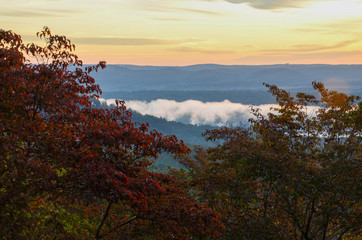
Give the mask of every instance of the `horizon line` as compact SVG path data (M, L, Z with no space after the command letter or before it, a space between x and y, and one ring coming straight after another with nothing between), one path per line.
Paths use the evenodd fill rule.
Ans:
M207 65L228 66L276 66L280 65L289 66L287 65L296 66L319 65L332 66L357 66L361 65L362 67L362 63L349 63L351 64L344 63L338 64L318 63L313 63L309 64L307 63L303 64L285 63L265 64L228 64L208 63L203 63L184 65L156 65L142 64L122 63L106 63L106 65L118 65L129 66L150 67L183 67L198 66ZM96 63L83 63L83 65L93 65L98 64L98 62Z

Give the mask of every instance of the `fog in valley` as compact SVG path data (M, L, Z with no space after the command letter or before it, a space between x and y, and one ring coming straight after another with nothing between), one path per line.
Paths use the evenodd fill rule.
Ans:
M165 119L169 121L176 121L193 124L200 125L225 126L232 126L247 125L248 119L254 117L251 111L252 108L256 109L260 109L262 114L265 115L271 111L271 108L275 108L279 106L275 104L253 105L247 105L239 103L233 103L227 100L220 102L203 102L195 100L190 100L179 102L173 100L159 99L150 102L142 101L126 101L126 107L143 115L149 115ZM99 99L103 102L110 106L115 103L115 99ZM308 114L312 114L317 111L317 107L311 106L306 109Z

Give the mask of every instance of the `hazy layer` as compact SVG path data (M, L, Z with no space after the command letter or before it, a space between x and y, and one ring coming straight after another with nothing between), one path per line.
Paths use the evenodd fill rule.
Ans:
M252 117L251 111L251 107L260 108L263 114L270 112L270 107L277 107L277 105L272 104L268 104L256 106L246 105L238 103L233 103L227 100L220 102L203 102L195 100L189 100L181 102L177 102L173 100L158 99L150 102L142 101L127 101L126 104L127 107L144 115L150 115L161 118L164 118L169 121L177 121L200 125L210 124L208 125L234 125L243 124L248 121L248 119ZM114 104L114 99L99 99L103 102L105 102L109 105Z

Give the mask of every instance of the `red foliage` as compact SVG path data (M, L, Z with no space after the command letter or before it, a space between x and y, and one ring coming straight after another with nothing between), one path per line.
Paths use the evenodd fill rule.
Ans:
M45 196L56 202L60 197L70 202L81 201L87 205L95 201L110 203L95 236L101 238L103 224L112 205L121 204L129 205L135 218L157 221L162 220L159 231L166 236L173 235L183 239L193 235L202 237L216 234L209 229L219 224L217 217L207 206L199 204L188 198L186 193L177 188L177 180L169 175L153 173L146 169L152 164L150 158L157 158L161 151L177 154L189 153L189 149L174 136L164 136L155 130L149 131L148 124L137 124L132 122L131 115L122 101L118 101L115 109L109 110L92 108L90 98L98 98L101 91L89 73L105 67L105 61L93 67L82 67L82 61L73 53L74 45L64 36L52 35L47 27L37 35L45 40L46 45L42 47L32 44L24 45L20 36L10 31L0 30L0 148L1 161L0 172L0 234L9 238L28 238L25 229L31 229L31 216L26 215L29 211L30 203ZM54 233L58 237L68 235L61 225ZM37 60L39 64L31 64L25 57L25 53Z

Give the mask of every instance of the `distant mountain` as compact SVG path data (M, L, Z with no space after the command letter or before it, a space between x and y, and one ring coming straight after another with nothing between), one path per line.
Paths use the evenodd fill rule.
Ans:
M326 83L327 87L348 91L355 94L362 92L362 65L291 65L287 64L251 66L235 65L200 64L202 65L180 66L182 67L168 66L147 66L125 65L108 65L106 69L94 73L93 76L104 92L125 91L133 91L156 90L160 91L177 90L189 91L224 90L265 90L261 83L266 82L287 89L311 89L311 85L312 81L318 81Z
M200 91L196 90L192 91L182 90L153 90L131 91L121 91L103 92L101 97L105 99L115 99L128 101L131 100L136 100L149 102L153 100L161 99L174 100L178 102L186 101L190 99L205 102L221 102L226 99L233 103L240 103L248 105L253 105L270 104L275 103L275 98L269 93L264 89L262 90L208 90Z

